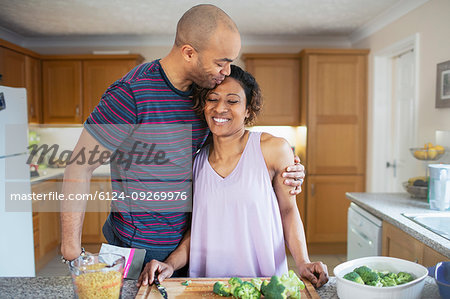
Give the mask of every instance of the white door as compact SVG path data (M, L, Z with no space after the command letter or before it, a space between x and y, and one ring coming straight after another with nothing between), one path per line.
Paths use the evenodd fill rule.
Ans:
M401 184L406 181L411 177L420 175L417 171L418 162L411 154L409 148L418 146L415 144L416 134L415 129L416 121L415 117L416 113L415 92L415 59L414 52L411 50L392 58L392 99L390 107L390 131L387 139L389 143L388 150L388 158L386 162L386 166L388 170L387 184L388 192L404 192L404 189Z

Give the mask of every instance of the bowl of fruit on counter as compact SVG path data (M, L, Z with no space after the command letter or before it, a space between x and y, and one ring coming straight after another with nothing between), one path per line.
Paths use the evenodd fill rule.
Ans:
M403 183L403 186L406 192L408 192L411 196L413 198L426 199L428 194L428 178L424 176L418 176L420 177L415 177L408 179L408 181Z
M419 160L430 161L434 161L440 159L445 152L445 148L442 146L438 145L434 145L431 143L426 143L423 148L410 148L410 150L412 154L415 158Z

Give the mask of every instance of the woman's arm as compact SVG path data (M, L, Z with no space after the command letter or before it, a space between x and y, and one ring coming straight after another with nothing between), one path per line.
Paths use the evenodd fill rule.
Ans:
M272 182L278 201L282 222L285 241L295 261L299 274L313 283L316 287L320 287L328 281L328 275L326 266L320 262L311 263L308 254L304 229L300 216L296 202L296 196L289 194L290 187L283 183L284 179L281 175L287 166L291 164L294 157L292 150L287 141L281 138L274 137L268 134L264 134L261 138L261 147L269 172L272 176Z

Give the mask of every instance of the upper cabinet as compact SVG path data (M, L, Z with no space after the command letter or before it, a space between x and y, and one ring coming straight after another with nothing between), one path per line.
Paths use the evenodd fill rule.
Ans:
M26 82L25 73L25 55L16 51L0 46L0 74L1 76L0 81L0 85L12 87L25 87L25 80Z
M137 60L125 59L123 60L89 60L83 61L83 118L86 119L96 106L101 98L103 94L110 85L122 77L137 65Z
M255 125L287 125L296 126L301 124L300 97L300 62L298 54L243 54L242 57L245 62L246 70L254 76L261 88L263 99L263 106L261 115L257 119Z
M331 50L305 50L301 52L302 66L302 94L301 101L306 113L308 131L307 150L308 172L312 174L365 175L367 95L367 58L368 50L353 50L349 49Z
M41 108L41 70L41 63L39 59L28 56L26 56L25 60L26 72L25 70L26 80L26 84L28 104L28 119L29 123L41 123L42 119Z
M43 61L42 67L43 75L43 119L44 123L82 123L82 100L81 93L82 71L82 65L81 61L71 60L54 60L50 61Z
M49 56L43 57L42 69L43 73L43 122L57 124L78 124L83 123L100 100L102 95L111 84L122 77L134 67L144 60L140 55L86 55L72 56L62 55L60 56Z

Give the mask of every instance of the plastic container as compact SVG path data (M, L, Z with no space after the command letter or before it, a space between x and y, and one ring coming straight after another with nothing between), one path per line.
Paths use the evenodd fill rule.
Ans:
M123 270L125 262L125 258L121 255L109 253L102 254L90 254L78 257L78 258L70 262L69 266L72 277L73 285L76 298L84 299L97 298L120 298L123 284Z
M396 299L405 298L412 299L421 298L421 294L424 286L424 280L428 274L428 269L420 265L406 260L390 257L374 256L361 258L345 262L335 267L334 272L336 279L337 294L340 299L347 299L362 298L366 299L385 298ZM377 271L406 272L410 273L416 278L412 281L398 286L386 287L377 287L359 284L343 278L344 275L363 265Z
M429 171L430 175L429 184L428 197L430 209L443 211L450 210L450 164L429 164Z

